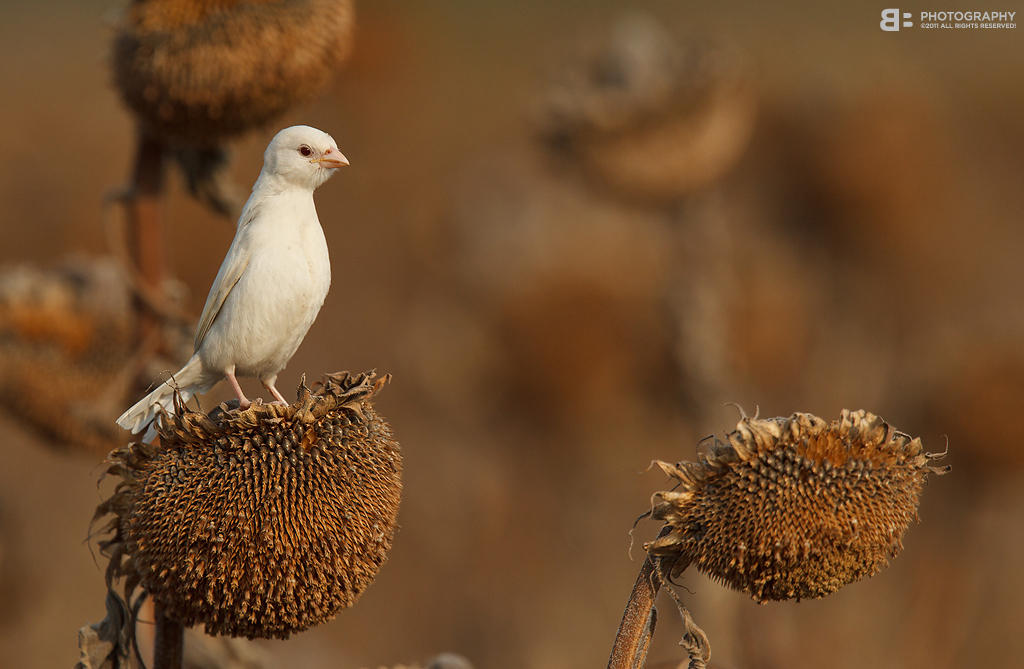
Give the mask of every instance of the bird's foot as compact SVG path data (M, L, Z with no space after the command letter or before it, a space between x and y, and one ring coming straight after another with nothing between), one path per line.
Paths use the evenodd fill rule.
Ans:
M275 399L272 403L287 406L289 403L276 387L274 380L268 380L263 382L264 387L272 394Z
M225 372L225 377L229 382L239 401L239 410L247 410L252 404L244 394L234 373L234 367L233 367Z

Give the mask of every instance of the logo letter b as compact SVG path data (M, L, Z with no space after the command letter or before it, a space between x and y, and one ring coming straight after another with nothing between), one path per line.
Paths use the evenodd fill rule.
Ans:
M880 28L884 31L900 31L900 12L898 8L882 9L881 14Z

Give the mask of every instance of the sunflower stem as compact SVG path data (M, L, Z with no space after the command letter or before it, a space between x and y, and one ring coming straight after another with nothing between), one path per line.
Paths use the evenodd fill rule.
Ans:
M163 193L164 179L164 146L158 139L140 129L138 133L136 152L131 181L131 193L127 208L129 218L128 235L131 254L140 280L144 282L148 293L159 297L163 295L163 285L166 273L163 233L160 217L160 202ZM144 342L159 332L160 316L147 306L143 299L137 299L136 306L139 316L138 342Z
M182 624L165 616L162 607L157 604L154 608L156 628L155 632L153 669L181 669L183 662L184 628Z
M662 583L656 563L649 555L646 555L624 611L615 639L608 664L608 669L640 669L645 666L649 644L653 636L657 618L655 600ZM671 528L665 526L659 536L666 534Z

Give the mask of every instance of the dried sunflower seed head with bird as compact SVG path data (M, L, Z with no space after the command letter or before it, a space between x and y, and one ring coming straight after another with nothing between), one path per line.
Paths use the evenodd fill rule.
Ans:
M396 526L402 486L402 453L389 423L376 412L373 402L389 375L340 373L327 375L317 388L300 387L298 401L289 405L253 405L248 411L193 412L181 405L158 426L160 442L131 444L110 454L108 473L120 479L114 494L97 508L96 519L107 518L99 548L111 559L106 578L112 593L114 578L123 578L124 602L138 603L137 595L149 595L170 618L186 625L203 624L208 633L255 638L283 638L333 618L338 611L354 604L387 559ZM121 624L134 628L134 615L125 615Z

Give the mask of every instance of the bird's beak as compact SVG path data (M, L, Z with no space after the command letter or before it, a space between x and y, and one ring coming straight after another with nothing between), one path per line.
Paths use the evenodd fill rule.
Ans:
M350 164L347 158L337 149L333 148L329 148L321 157L318 162L321 166L331 168L339 168Z

